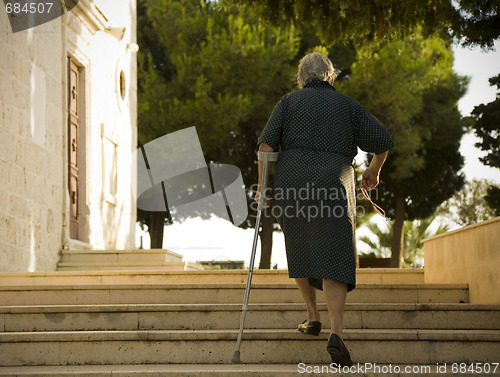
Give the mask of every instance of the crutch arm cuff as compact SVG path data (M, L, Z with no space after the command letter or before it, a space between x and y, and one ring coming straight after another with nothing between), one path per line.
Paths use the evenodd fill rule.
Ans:
M272 162L276 162L278 159L279 152L268 152L258 151L258 160L263 160L263 162L266 158L264 157L267 156L267 161Z

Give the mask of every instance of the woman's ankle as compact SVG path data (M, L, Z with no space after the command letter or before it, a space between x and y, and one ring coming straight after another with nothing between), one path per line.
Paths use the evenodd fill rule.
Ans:
M339 329L331 329L329 337L330 336L331 338L331 335L335 334L341 338L343 341L343 332L338 330Z

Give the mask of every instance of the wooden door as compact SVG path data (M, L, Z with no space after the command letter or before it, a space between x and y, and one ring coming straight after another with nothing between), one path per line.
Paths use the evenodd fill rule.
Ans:
M78 114L78 98L79 68L69 57L68 62L69 81L68 96L68 182L70 198L70 237L73 239L78 239Z

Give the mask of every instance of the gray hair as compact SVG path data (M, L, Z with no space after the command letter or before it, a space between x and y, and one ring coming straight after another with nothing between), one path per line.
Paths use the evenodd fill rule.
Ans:
M297 81L301 89L310 82L316 80L326 81L333 85L333 83L337 76L334 70L333 64L329 58L320 52L314 52L304 56L299 63L297 75Z

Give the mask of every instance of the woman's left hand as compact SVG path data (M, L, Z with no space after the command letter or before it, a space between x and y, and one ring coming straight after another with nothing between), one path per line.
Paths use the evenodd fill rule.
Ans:
M254 199L258 204L260 200L261 190L260 186L259 186L254 197ZM263 208L267 208L270 206L271 202L271 198L269 195L265 197L264 204ZM269 192L270 189L265 190L268 191L267 194L269 194Z

